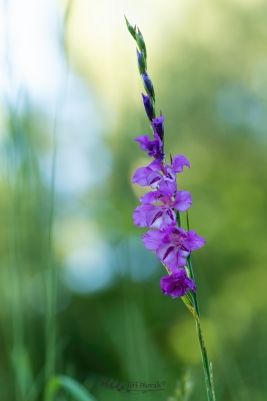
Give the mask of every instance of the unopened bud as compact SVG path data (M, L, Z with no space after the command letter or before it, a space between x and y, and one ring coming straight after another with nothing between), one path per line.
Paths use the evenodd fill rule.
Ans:
M147 93L147 95L148 93L154 102L155 102L155 95L153 85L151 80L147 73L145 73L141 75L141 76L143 80L144 86Z
M161 116L152 120L152 125L154 132L158 134L161 139L163 140L164 134L164 117L162 114Z
M144 40L144 39L138 27L135 33L135 36L138 47L141 53L142 51L144 55L145 60L147 57L146 46Z
M153 103L151 102L150 95L145 96L147 95L142 94L143 102L146 113L151 122L155 115Z
M135 29L129 22L126 17L127 16L124 16L125 18L126 23L127 27L128 30L135 40L137 40L136 37L137 34L136 33Z
M139 52L138 49L136 49L137 53L137 57L139 73L142 74L144 74L146 71L147 66L146 65L146 60L145 60L143 52Z

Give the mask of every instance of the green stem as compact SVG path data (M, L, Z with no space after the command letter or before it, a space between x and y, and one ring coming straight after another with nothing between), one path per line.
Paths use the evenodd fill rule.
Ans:
M25 387L23 381L23 375L21 375L20 368L23 356L24 343L23 322L22 295L22 277L21 272L19 268L19 247L18 208L18 200L17 193L14 193L14 216L13 214L14 219L13 223L14 231L13 245L14 257L12 269L13 293L13 309L12 313L13 327L13 339L14 345L12 359L13 357L13 369L15 370L16 380L16 397L17 401L21 400L25 400Z
M201 353L203 367L205 380L206 389L207 393L208 401L215 401L215 395L213 383L213 379L211 370L211 366L208 359L207 350L205 345L204 340L203 334L199 317L196 310L194 306L194 301L190 295L192 294L187 293L185 297L181 297L183 301L194 317L196 322L196 326L198 337Z
M194 273L191 258L191 254L189 254L189 255L187 258L187 265L189 272L191 278L195 281ZM197 293L192 292L194 301L194 306L196 310L198 318L200 318L200 314L198 302ZM186 213L187 229L189 232L190 228L189 221L189 215L187 210Z
M198 337L201 352L203 368L204 372L208 401L215 401L215 394L214 390L212 373L210 364L208 359L207 350L205 346L203 334L200 321L200 315L198 303L197 293L192 292L193 300L194 310L190 309L196 321L196 326ZM189 272L191 278L195 281L193 268L190 254L187 259L187 265ZM187 229L190 230L189 221L189 216L187 211L186 213Z
M51 395L47 390L50 379L54 376L55 372L56 354L55 356L56 346L56 298L57 290L56 267L53 257L52 234L53 230L54 208L55 177L56 169L56 156L57 152L56 137L56 125L57 121L55 118L54 129L54 144L52 160L51 183L51 190L50 207L48 227L48 268L44 278L46 294L46 325L45 329L46 331L45 335L46 339L45 372L45 387L46 389L44 397L45 401L51 401Z
M187 265L189 270L190 276L195 282L195 279L193 269L191 258L190 254L187 259ZM194 293L193 291L194 305L194 306L196 310L198 317L199 318L200 318L200 314L198 302L197 293Z
M8 166L9 170L7 173L7 183L9 190L11 209L10 208L12 227L10 239L11 258L10 280L13 295L12 300L11 314L12 324L12 366L15 377L15 397L16 401L22 401L26 400L26 392L25 381L21 369L22 362L24 355L24 335L23 312L23 272L20 265L20 207L21 201L20 178L20 172L18 168L16 171L14 166L18 165L18 161L20 157L20 149L16 141L18 133L17 128L18 123L11 103L8 110L9 111L10 131L10 146L7 154Z
M181 228L181 220L180 213L178 210L176 213L176 220L179 228L180 226Z
M66 36L65 36L67 21L69 17L71 6L71 1L68 1L64 20L62 36L63 49L66 54L66 75L62 85L62 89L59 91L53 128L53 147L51 171L51 191L48 227L48 271L45 279L46 287L46 343L45 366L45 388L44 401L52 401L53 397L49 391L48 384L56 372L56 346L57 330L56 311L57 289L57 275L56 264L54 259L53 244L53 225L55 210L54 212L55 192L56 164L57 152L57 128L59 120L59 114L65 100L67 91L69 72L69 60L65 40Z
M196 324L199 343L201 352L203 368L204 372L206 387L207 394L208 398L209 401L215 401L215 395L213 387L212 377L211 375L210 366L208 358L206 346L205 346L203 334L199 318L197 319L196 320Z

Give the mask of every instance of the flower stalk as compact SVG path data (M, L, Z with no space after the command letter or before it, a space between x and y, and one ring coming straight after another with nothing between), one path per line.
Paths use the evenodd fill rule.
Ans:
M133 27L125 17L127 28L137 44L137 61L139 72L143 82L146 94L142 94L144 108L153 132L153 140L148 135L140 136L134 139L140 144L140 149L147 152L148 156L154 159L148 166L139 168L133 175L132 182L142 186L148 186L152 190L140 198L142 204L136 208L133 214L134 224L140 227L149 227L150 229L142 238L145 247L156 255L165 268L168 274L159 281L163 294L169 295L173 298L180 297L194 317L202 359L208 401L215 401L215 396L211 364L209 362L200 321L200 316L197 295L197 291L191 257L191 252L205 245L205 239L189 228L188 210L193 202L191 194L187 191L178 189L177 180L177 174L183 172L184 167L190 168L190 162L185 156L180 154L175 156L170 155L170 164L167 164L164 149L164 116L160 111L160 116L156 118L155 103L155 93L153 83L147 72L147 53L144 38L138 27ZM187 230L183 230L181 216L186 211Z

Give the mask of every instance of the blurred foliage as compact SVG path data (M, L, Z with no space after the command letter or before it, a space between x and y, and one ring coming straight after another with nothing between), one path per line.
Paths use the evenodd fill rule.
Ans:
M46 355L49 341L49 325L46 320L51 292L51 276L47 275L52 264L55 269L55 281L58 291L55 301L57 327L54 374L75 378L98 400L202 400L206 399L200 356L193 319L182 303L162 295L159 286L159 279L166 273L155 258L143 249L141 234L146 231L133 226L132 213L139 203L140 189L130 184L133 170L149 161L132 138L150 132L140 97L142 87L136 65L134 44L124 25L123 13L112 17L115 44L110 48L96 36L84 37L86 12L83 18L81 2L73 3L68 10L65 49L75 71L91 94L102 123L100 127L102 144L85 151L89 160L93 160L93 174L98 175L97 159L100 164L108 164L110 171L106 179L70 196L53 186L52 158L53 148L57 159L65 137L56 134L60 127L36 105L30 104L19 112L16 104L3 99L1 114L1 142L0 209L2 225L0 229L1 259L0 346L1 352L0 371L1 401L40 400L44 397ZM188 5L178 24L168 23L182 10L173 5L164 9L159 25L153 20L154 27L139 24L147 44L149 69L155 87L157 113L161 108L165 116L166 151L185 154L191 162L191 169L179 175L179 187L191 191L194 202L190 210L190 226L207 239L207 245L192 256L196 278L204 333L210 358L213 365L217 401L264 401L267 395L266 379L267 337L266 313L267 205L267 76L266 25L267 7L264 1L227 0L198 2L193 0ZM64 278L67 256L74 248L85 247L92 253L99 241L107 245L101 256L106 257L112 274L105 285L87 293L74 292ZM166 381L164 391L144 394L123 394L100 386L104 376L127 382L145 382ZM74 137L84 126L84 121L75 120L71 130ZM93 282L98 265L89 261L88 278ZM61 392L57 394L57 400L73 400L75 395ZM59 115L64 104L60 100L57 117L63 126L66 114ZM92 18L99 11L93 2L88 2ZM88 138L97 132L93 125L88 127ZM110 2L103 2L106 13L112 12ZM103 62L106 52L110 56L111 64ZM111 161L105 156L104 147L112 154ZM69 143L69 151L74 153L76 144ZM184 372L189 366L191 374L186 380ZM184 394L187 384L190 380L190 394ZM118 32L123 32L124 38L117 42ZM100 54L91 52L95 45ZM45 156L50 163L42 164ZM127 10L130 21L135 21Z

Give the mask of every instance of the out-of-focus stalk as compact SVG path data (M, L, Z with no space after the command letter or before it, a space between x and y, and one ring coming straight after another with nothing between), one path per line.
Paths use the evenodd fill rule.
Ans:
M51 193L48 232L48 264L47 271L44 276L46 299L46 310L45 333L45 341L46 345L45 356L45 401L49 401L52 400L50 393L48 390L48 385L50 378L54 376L55 372L56 350L56 297L57 291L56 268L53 257L52 234L53 229L54 207L54 194L56 157L56 123L55 121L54 132L54 146L52 158L51 179Z
M20 268L20 241L19 237L20 233L20 209L19 211L20 193L19 171L16 167L20 158L20 148L18 138L18 134L16 117L12 105L8 104L9 130L9 138L6 150L7 150L7 182L9 190L11 209L11 228L10 247L12 256L10 274L10 281L12 289L12 304L11 311L13 342L11 360L15 378L15 393L16 401L26 401L26 389L20 367L23 362L24 354L24 339L22 290L22 272Z
M71 11L71 7L74 1L70 0L67 3L61 29L61 36L60 38L62 50L66 58L66 72L61 89L59 92L57 101L53 129L53 144L51 170L50 201L50 205L48 227L48 255L47 272L45 278L46 302L46 324L45 341L46 345L45 358L45 388L44 401L53 401L54 399L49 388L49 384L51 380L55 375L56 371L56 334L57 330L56 313L57 291L57 273L56 264L54 259L53 242L53 230L54 214L55 192L56 165L57 151L57 126L58 124L60 111L64 103L65 99L69 74L69 61L66 42L66 28Z

